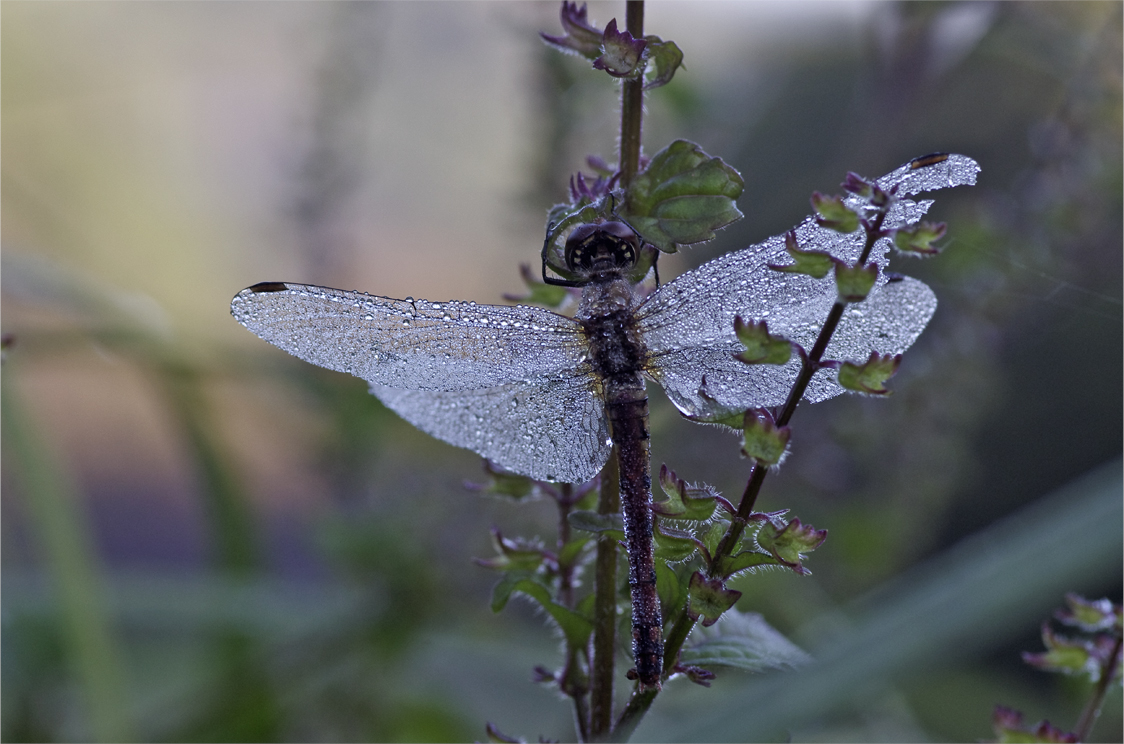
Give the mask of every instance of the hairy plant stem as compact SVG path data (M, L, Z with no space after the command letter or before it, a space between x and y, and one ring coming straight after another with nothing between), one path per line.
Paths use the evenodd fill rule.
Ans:
M1077 737L1077 741L1087 741L1094 725L1101 711L1107 692L1115 678L1116 671L1119 666L1122 648L1122 636L1118 634L1112 650L1101 669L1101 673L1093 695L1084 708L1073 732Z
M788 425L813 376L821 368L820 363L847 305L844 300L837 300L833 305L812 349L804 358L800 373L776 419L777 427ZM731 555L741 540L748 518L753 510L762 485L769 471L769 466L755 464L734 517L707 566L707 573L713 576L723 558ZM695 624L685 603L679 610L666 636L663 678L669 677L676 667L680 650ZM614 730L614 741L627 741L655 699L658 690L646 690L633 693ZM866 233L866 240L857 264L865 265L876 242L882 236L881 229L889 209L887 204L879 213L872 223L863 223Z
M600 538L597 545L594 620L594 654L590 680L590 713L589 740L617 740L613 727L613 686L617 616L617 578L618 546L616 540ZM620 145L620 185L626 191L639 170L643 107L643 78L639 77L622 83ZM602 470L602 481L598 512L602 514L618 514L621 508L619 484L620 475L618 452L614 446L608 465ZM635 38L643 38L644 0L629 0L626 4L626 30Z
M557 551L559 556L571 539L572 531L569 521L569 515L573 509L574 503L573 493L574 489L572 484L561 484L557 502L559 514L559 533L557 541ZM574 569L572 565L559 565L559 589L558 596L560 604L572 609L574 605L573 586Z
M612 728L613 684L617 618L617 584L618 542L612 538L602 537L598 539L595 569L595 589L593 655L593 663L590 678L590 718L588 740L603 740ZM608 463L602 472L598 508L599 514L615 514L620 511L619 466L617 451L614 446Z
M641 146L641 127L643 111L643 76L632 79L624 80L622 94L620 142L620 184L626 191L639 169ZM644 0L629 0L626 4L626 29L636 39L643 38Z

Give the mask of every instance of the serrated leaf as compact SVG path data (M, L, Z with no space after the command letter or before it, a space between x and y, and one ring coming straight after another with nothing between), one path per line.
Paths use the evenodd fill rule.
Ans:
M879 266L873 262L863 266L851 266L841 262L835 262L835 278L838 296L841 301L851 303L860 302L865 299L877 281L879 273Z
M593 626L590 620L577 612L553 601L549 588L536 579L526 576L520 577L513 573L505 577L493 591L492 608L494 612L500 612L515 591L524 594L538 603L557 623L571 645L578 647L584 646L592 632Z
M542 563L544 556L541 546L518 539L514 540L503 537L498 529L492 529L492 540L496 553L495 557L488 559L475 559L476 564L492 569L508 571L534 571Z
M1067 744L1079 742L1078 737L1073 733L1064 731L1045 720L1033 725L1024 724L1022 712L1003 706L996 706L992 718L993 729L996 735L996 741L1006 744Z
M653 536L655 543L655 557L660 560L677 563L687 559L698 550L698 546L693 537L690 533L664 526L661 522L657 522L653 532Z
M683 53L673 41L664 41L656 36L646 36L649 68L655 71L644 87L647 90L662 86L670 82L683 60Z
M727 556L720 559L716 572L724 578L729 578L742 571L757 567L769 565L784 565L781 561L771 554L755 551L743 551L732 556Z
M756 536L756 541L759 546L776 558L783 565L802 575L811 573L801 564L806 554L820 546L826 538L828 530L817 530L811 525L804 525L797 517L786 524L781 520L768 520L763 523Z
M571 512L568 516L568 522L573 528L621 540L625 540L623 517L618 513L603 515L593 511L582 510Z
M733 201L742 193L744 183L739 173L720 159L707 155L697 144L684 140L676 140L655 155L645 170L636 176L626 196L626 207L622 216L650 243L665 252L675 252L679 246L703 242L713 238L717 230L743 217Z
M535 499L541 497L541 487L537 482L528 477L509 472L496 467L490 461L484 460L484 470L488 478L483 484L469 483L464 484L472 490L517 501Z
M1022 656L1024 663L1046 671L1085 675L1093 682L1099 680L1101 668L1100 660L1096 657L1094 645L1085 639L1075 639L1055 634L1047 623L1042 626L1042 639L1047 651L1039 653L1024 652Z
M698 392L699 396L707 402L705 413L689 414L683 414L685 418L694 422L720 425L735 429L742 429L745 413L744 409L721 405L714 396L709 393L709 383L704 373Z
M707 531L702 537L702 541L710 555L714 554L724 535L729 526L730 522L724 519L715 522L710 525Z
M663 465L660 472L659 482L666 499L652 504L653 512L668 519L691 521L704 521L712 517L717 505L717 493L707 485L696 486L688 484Z
M1109 629L1120 623L1120 607L1115 605L1107 598L1096 600L1087 600L1075 593L1067 593L1065 597L1067 607L1054 613L1058 620L1068 625L1077 627L1087 632L1095 632Z
M867 361L861 364L856 364L852 362L845 362L840 365L837 375L837 381L844 388L865 394L885 396L891 393L883 384L896 373L901 363L902 355L881 355L876 352L872 352Z
M743 442L742 453L762 465L769 466L777 464L783 456L791 434L789 427L776 427L770 418L754 408L746 412L743 418Z
M775 669L792 669L805 665L811 661L811 657L772 627L758 613L745 613L730 609L712 627L697 627L692 633L688 643L681 652L680 663L707 666L722 666L735 668L754 673Z
M748 364L761 364L782 365L788 363L792 353L792 345L785 337L769 334L766 321L754 322L756 321L744 322L740 316L735 316L734 325L736 337L746 347L745 351L735 355L735 358Z
M493 589L491 605L492 611L498 613L505 607L519 583L525 580L532 580L532 572L522 571L512 571L505 574Z
M814 192L811 201L815 214L816 223L821 226L842 233L852 233L859 229L859 218L858 214L846 206L842 197L837 195L828 197L818 192Z
M943 223L932 223L923 221L914 226L900 229L895 232L893 242L896 249L903 253L924 256L931 256L940 253L941 249L931 244L945 235L947 226Z
M701 620L703 627L711 626L728 610L732 607L741 596L741 592L727 588L721 579L708 579L697 571L692 574L688 586L688 614L694 620Z
M657 583L657 592L664 610L664 617L668 616L679 608L686 599L686 588L685 581L666 563L662 561L656 561L655 568Z
M785 249L795 263L784 265L768 263L769 268L780 272L804 274L820 280L834 269L836 260L827 252L816 250L803 250L798 247L794 231L789 231L785 236Z

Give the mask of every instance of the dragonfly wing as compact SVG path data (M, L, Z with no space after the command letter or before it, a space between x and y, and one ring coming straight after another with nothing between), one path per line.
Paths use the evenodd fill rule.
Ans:
M232 315L254 334L307 362L360 377L368 382L396 388L448 391L486 388L539 376L589 370L582 358L586 345L579 325L573 320L541 308L481 305L456 301L437 303L421 300L399 300L316 286L285 283L264 283L242 290L232 301Z
M608 429L598 385L585 358L586 343L578 322L541 308L479 305L463 302L434 303L423 300L399 300L309 285L270 283L244 289L232 301L232 315L251 332L303 360L368 380L373 393L410 423L444 441L473 450L506 469L540 479L581 482L595 475L609 458Z
M595 392L592 378L567 377L543 378L489 388L448 392L400 389L372 384L371 390L386 406L423 431L451 444L472 450L507 470L542 480L576 483L587 481L597 474L607 461L611 448L610 436L603 402Z
M639 308L639 323L650 357L648 374L663 386L672 400L685 414L706 416L723 410L783 404L800 367L795 359L784 366L744 365L731 358L743 349L733 332L734 317L767 322L770 331L811 349L836 295L833 277L815 279L807 275L778 272L768 266L793 263L785 249L785 236L776 236L764 242L719 258L656 289ZM899 354L911 345L935 311L936 297L923 283L908 278L890 283L884 273L865 301L849 306L827 350L827 359L865 360L871 351ZM928 157L909 163L876 181L883 189L895 188L899 196L975 182L978 164L962 155ZM810 217L794 230L800 248L823 250L842 260L856 261L866 240L863 232L844 234L823 228ZM886 217L884 228L899 228L918 222L933 202L899 198ZM843 392L831 372L823 369L813 380L804 397L815 403ZM891 241L885 237L875 244L869 259L885 269ZM858 209L864 202L851 196L848 205Z

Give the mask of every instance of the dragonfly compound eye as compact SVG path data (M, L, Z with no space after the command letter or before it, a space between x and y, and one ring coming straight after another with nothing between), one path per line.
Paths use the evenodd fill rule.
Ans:
M634 265L639 255L640 238L633 229L623 222L589 223L580 225L571 232L566 241L565 258L568 270L581 272L585 271L628 268Z

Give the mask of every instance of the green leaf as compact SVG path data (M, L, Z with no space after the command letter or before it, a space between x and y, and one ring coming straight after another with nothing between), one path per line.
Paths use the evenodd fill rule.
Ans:
M859 215L844 205L843 197L837 195L829 197L815 191L810 201L816 214L816 222L823 227L845 234L855 232L859 227Z
M1068 625L1078 627L1087 632L1093 632L1107 630L1115 626L1119 628L1121 621L1121 607L1112 603L1109 599L1087 600L1075 593L1067 593L1065 599L1067 607L1055 613L1058 620Z
M560 566L572 566L580 556L583 548L589 542L589 538L579 538L577 539L572 539L564 545L558 554L558 562Z
M498 529L492 529L492 540L496 553L495 557L488 559L474 559L477 564L492 569L508 571L534 571L542 562L544 558L542 546L519 539L512 540L502 536Z
M707 531L702 537L702 541L710 555L714 555L715 552L729 526L730 522L724 519L713 522L709 527Z
M1025 724L1022 712L1003 706L996 706L992 718L992 724L996 737L996 741L1005 744L1059 744L1080 741L1073 733L1065 731L1044 720L1034 724Z
M664 41L658 37L649 35L644 38L648 41L647 52L650 69L654 69L654 73L644 87L646 90L662 86L670 82L683 60L683 53L673 41Z
M549 588L536 579L513 572L505 576L493 591L492 609L495 613L501 611L512 595L517 592L524 594L538 603L558 624L570 644L576 647L583 647L588 640L593 628L592 621L579 613L553 601Z
M569 523L573 528L621 540L625 539L623 517L618 513L603 515L593 511L582 510L571 512L568 516Z
M785 451L791 434L789 427L776 427L770 417L755 408L745 412L743 420L743 443L742 452L745 456L753 458L757 463L767 466L778 464Z
M741 592L727 588L721 579L707 579L701 573L696 571L691 576L688 587L688 614L694 620L702 619L702 625L706 627L714 624L728 610L732 607L741 596Z
M692 632L689 642L681 652L680 663L685 664L732 667L753 673L776 669L790 669L806 665L811 661L811 657L773 628L758 614L731 610L710 627L697 628Z
M797 518L786 524L780 519L770 519L763 524L756 536L757 543L761 548L777 558L780 564L792 569L796 573L804 575L811 573L801 563L808 553L821 545L827 537L827 530L817 530L811 525L805 525Z
M942 249L932 245L933 241L937 240L945 235L946 227L945 223L932 223L923 221L914 226L897 230L893 239L895 248L903 253L924 256L938 255Z
M876 282L879 274L879 266L873 262L863 266L851 266L841 262L835 262L835 276L838 296L840 300L851 303L860 302L865 299Z
M520 582L527 580L533 580L534 573L527 571L512 571L504 574L503 576L493 589L491 605L492 611L498 613L504 608L510 599Z
M655 568L657 583L657 592L666 617L679 608L686 599L686 581L677 574L675 570L664 561L656 561Z
M1094 644L1088 640L1071 638L1055 634L1047 623L1042 628L1042 639L1047 651L1039 653L1023 652L1022 657L1024 662L1041 670L1086 676L1094 683L1100 678L1101 663L1096 654Z
M627 194L622 216L649 242L665 252L675 252L679 246L703 242L713 238L717 230L743 217L734 203L745 185L737 171L718 158L709 156L697 144L684 140L676 140L654 155L647 168L635 178Z
M687 484L663 464L659 477L660 488L666 496L666 500L655 502L652 507L654 512L667 519L698 521L704 521L711 518L717 506L716 492L707 485L697 486Z
M484 460L484 470L488 477L484 484L468 484L472 490L517 501L535 499L541 497L541 489L538 483L528 477L508 472L497 468L490 461Z
M872 352L867 361L861 364L856 364L852 362L845 362L840 365L837 376L838 383L844 388L865 394L885 396L891 394L889 390L885 388L884 383L895 374L901 363L902 355L880 355L876 352Z
M763 364L782 365L788 362L792 353L792 344L782 336L769 334L766 321L745 323L740 316L735 316L734 326L736 335L739 341L746 347L746 351L736 355L735 358L748 364Z
M689 420L699 423L715 424L728 427L732 429L742 429L745 413L744 409L725 406L721 404L708 392L709 388L707 379L704 375L698 391L701 398L706 402L707 406L704 411L683 415Z
M768 264L769 268L780 272L805 274L817 279L823 279L833 268L837 261L830 254L823 251L813 250L803 250L798 247L795 236L795 231L790 231L785 235L786 251L795 263L786 265Z
M687 532L666 527L658 520L653 531L655 545L655 557L660 560L677 563L687 559L698 550L698 546L691 534Z
M735 555L723 557L719 562L717 569L717 573L725 578L729 578L742 571L757 567L769 565L784 565L780 560L770 554L757 551L743 551Z

